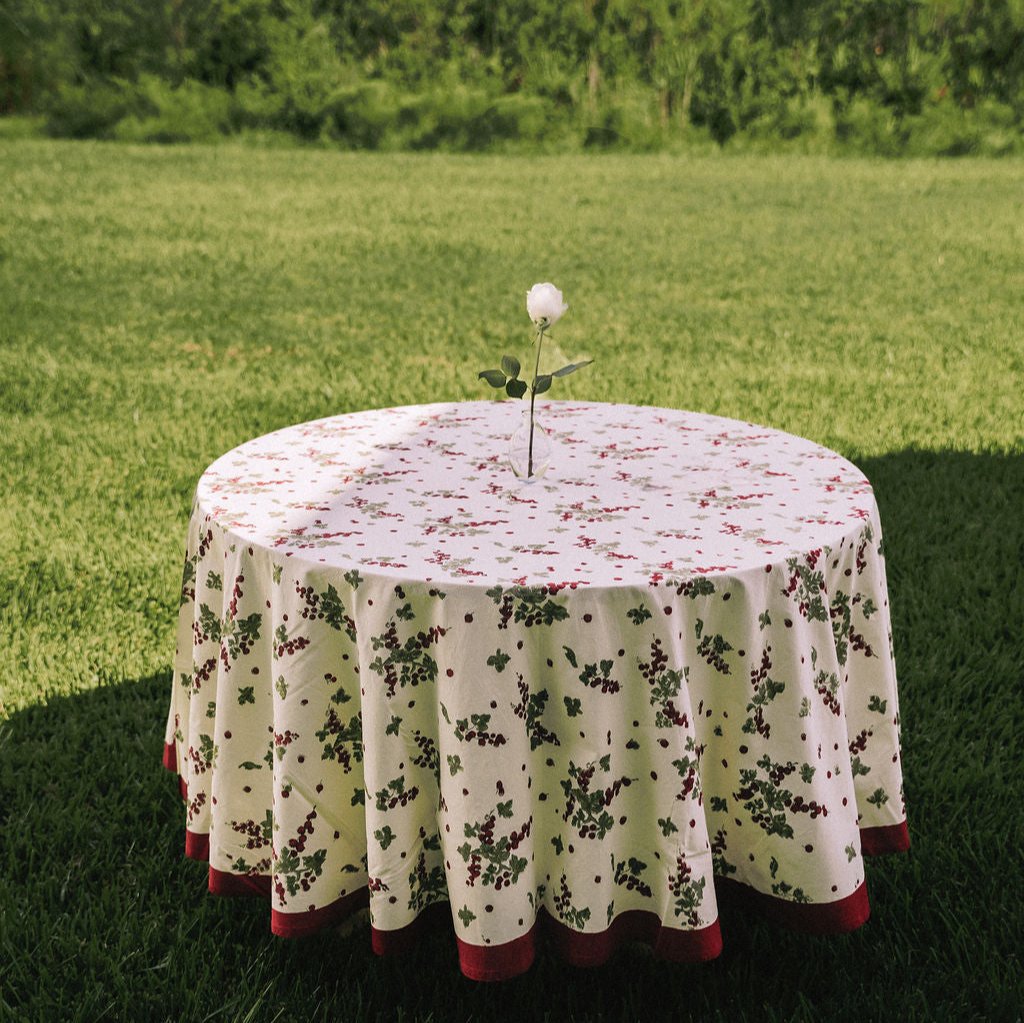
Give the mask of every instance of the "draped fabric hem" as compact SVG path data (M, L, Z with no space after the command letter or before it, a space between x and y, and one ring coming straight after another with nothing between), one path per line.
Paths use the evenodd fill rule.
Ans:
M577 932L541 909L531 930L502 945L476 945L454 935L462 974L476 981L507 980L528 971L543 940L568 964L579 967L603 966L622 946L636 942L649 946L657 958L672 962L702 962L714 959L722 952L722 936L718 919L701 928L686 930L667 927L656 913L634 909L616 916L607 929L594 933ZM733 878L715 877L716 894L721 902L742 912L753 910L779 926L809 934L840 934L857 929L870 919L870 906L865 882L845 898L825 903L799 903L765 894ZM365 886L343 894L329 905L288 913L271 908L271 931L284 938L304 937L337 925L369 904L369 890ZM393 930L370 929L373 952L385 956L405 954L439 931L454 929L449 902L440 900L427 907L407 926ZM214 895L259 897L270 902L274 896L272 875L233 874L208 865L208 888ZM910 845L905 821L898 825L861 829L862 850L867 856L905 851ZM210 850L209 835L186 830L185 856L208 863ZM164 749L164 766L178 771L172 743ZM178 777L183 797L187 794L186 782Z

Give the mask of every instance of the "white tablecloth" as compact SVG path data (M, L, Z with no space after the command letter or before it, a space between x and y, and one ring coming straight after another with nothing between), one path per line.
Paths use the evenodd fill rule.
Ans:
M715 893L728 884L789 925L817 931L849 930L868 916L862 854L907 848L899 753L899 719L880 528L872 490L860 471L834 452L776 430L706 415L633 406L552 402L537 407L554 440L553 466L541 480L519 481L504 464L504 448L519 419L519 403L479 402L373 410L295 426L248 442L215 462L200 479L189 531L165 763L179 774L187 806L187 854L209 862L211 889L268 895L274 932L294 936L335 922L368 900L377 950L407 946L436 903L455 932L464 973L483 980L511 976L530 966L540 924L572 962L600 963L627 937L646 940L668 959L707 959L722 948Z

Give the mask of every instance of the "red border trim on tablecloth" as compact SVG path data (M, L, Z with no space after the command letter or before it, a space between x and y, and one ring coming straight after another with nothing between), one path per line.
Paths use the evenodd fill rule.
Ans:
M364 887L344 895L327 906L311 908L301 913L283 913L271 907L271 930L273 934L285 938L301 938L338 924L369 903L369 891ZM272 894L272 878L268 875L241 875L224 872L211 866L208 870L208 888L212 894L224 897L257 897L270 901Z
M512 941L498 946L476 946L455 936L462 973L476 981L502 981L522 974L533 964L538 940L542 934L568 964L583 967L601 966L625 943L640 942L649 945L658 958L675 962L701 962L716 958L723 951L719 921L703 929L687 931L664 927L656 913L637 910L623 913L602 933L581 933L571 929L542 910L532 930ZM810 934L846 933L863 925L871 915L866 885L862 883L851 895L831 903L802 904L767 895L733 878L714 878L718 901L737 903L746 908L755 908L771 921L786 928ZM327 906L296 913L283 913L271 908L271 931L284 938L302 937L337 924L369 903L369 891L365 887L346 894ZM386 931L370 927L373 951L381 956L402 954L414 948L423 937L439 928L452 929L450 904L446 901L430 905L407 927ZM208 867L209 892L222 896L253 896L271 900L272 884L270 875L237 875ZM910 845L906 821L897 825L861 829L862 853L872 856L906 851ZM194 861L209 862L209 835L186 830L185 855ZM166 744L163 756L164 766L177 773L175 745ZM187 799L187 783L178 775L182 797Z
M860 831L862 854L869 856L873 856L904 852L910 849L910 838L906 820L896 825L865 828Z
M656 913L632 910L617 917L609 928L600 933L582 933L574 931L542 910L530 932L502 945L477 946L455 936L461 972L470 979L478 981L497 981L510 979L527 971L534 961L537 946L542 939L549 941L563 960L574 966L590 967L603 965L624 944L636 941L647 943L659 958L677 962L699 962L713 959L721 953L722 941L718 921L698 931L681 931L664 927ZM432 932L442 929L452 932L451 905L445 901L431 905L415 920L404 928L388 931L371 928L372 948L376 954L386 956L406 953Z
M722 952L722 940L719 921L698 930L681 930L665 927L657 914L649 911L633 910L619 915L605 931L598 933L581 933L573 930L558 920L545 913L542 919L544 932L561 956L573 966L588 967L603 965L620 946L631 942L641 942L650 946L658 958L676 962L702 962L716 958Z
M531 967L535 959L537 923L529 932L512 941L496 946L478 946L470 944L455 936L461 973L469 979L477 981L492 982L511 979L524 973Z
M863 881L856 890L845 898L830 903L797 903L766 894L732 878L715 877L716 893L721 901L747 909L753 908L770 921L787 929L803 933L820 935L845 933L860 928L870 917L870 907L866 885Z
M433 931L437 929L451 928L451 908L447 900L433 903L427 907L409 924L402 928L384 931L371 927L371 942L373 951L380 956L402 955L408 953Z

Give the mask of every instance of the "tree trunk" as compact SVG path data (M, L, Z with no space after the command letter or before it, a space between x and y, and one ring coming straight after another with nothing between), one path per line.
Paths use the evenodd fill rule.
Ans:
M679 107L680 124L685 129L690 123L690 110L692 101L693 87L693 80L694 76L692 71L688 70L684 78L683 91Z
M175 58L175 71L179 78L183 77L184 64L185 34L184 16L182 12L183 0L171 0L170 7L170 40Z
M592 53L589 58L587 76L588 101L591 112L596 109L597 101L597 97L600 81L600 69L596 53Z

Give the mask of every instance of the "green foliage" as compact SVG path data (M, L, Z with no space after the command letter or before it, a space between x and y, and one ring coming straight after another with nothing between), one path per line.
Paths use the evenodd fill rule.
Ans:
M128 115L113 128L114 137L124 141L172 143L213 141L229 131L234 123L232 97L222 90L188 79L173 87L162 79L149 75L142 75L138 82L136 108L139 112Z
M333 96L327 109L326 127L328 135L346 148L361 149L374 149L385 148L387 140L392 136L399 122L399 114L402 98L398 92L387 83L379 80L371 80L337 90Z
M46 113L52 135L178 140L236 133L271 141L283 133L303 141L354 149L528 150L577 148L640 151L730 145L740 148L915 155L1005 154L1020 151L1024 111L1024 7L1016 0L679 0L540 0L528 5L511 0L358 0L352 4L331 0L157 0L5 0L0 10L0 113Z
M297 3L291 3L288 20L266 19L266 56L259 69L239 82L242 93L248 98L247 113L257 113L256 122L268 127L290 132L303 139L317 139L325 128L334 95L345 83L348 77L331 37L329 23L314 19L310 10Z
M112 138L118 124L137 110L137 94L132 87L121 81L96 78L80 84L60 83L44 104L46 132L56 137L77 138Z

